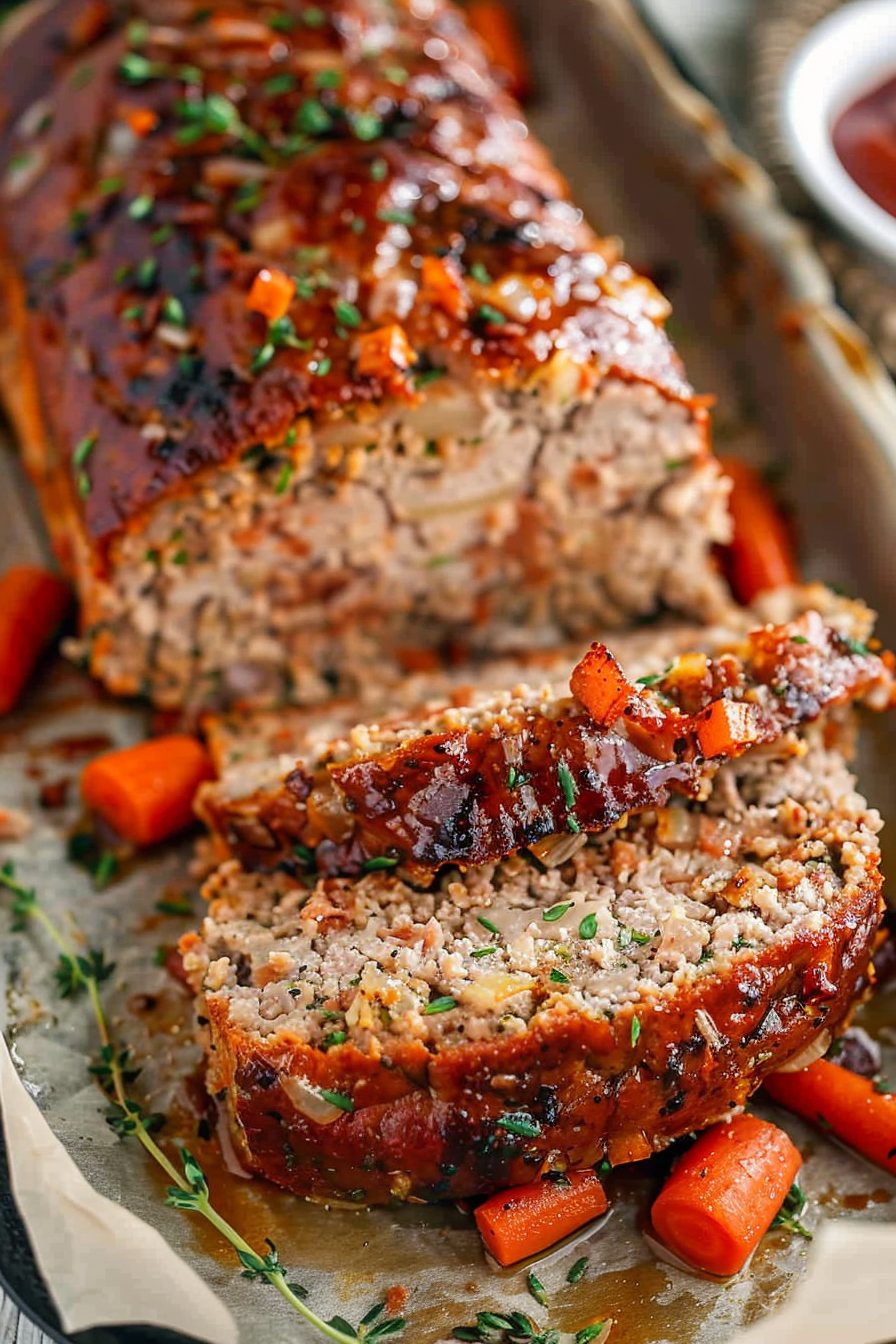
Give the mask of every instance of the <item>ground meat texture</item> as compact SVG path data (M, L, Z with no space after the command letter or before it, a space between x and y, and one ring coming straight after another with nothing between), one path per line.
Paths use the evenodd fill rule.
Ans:
M115 692L148 694L158 703L321 699L423 657L551 644L671 610L708 618L725 604L710 552L728 533L724 485L708 446L706 409L688 385L663 329L666 301L587 225L454 6L434 0L428 19L378 0L326 0L309 25L297 0L263 14L253 6L54 0L22 9L0 39L0 306L0 382L61 559L76 578L82 603L82 656ZM273 324L245 304L255 277L273 266L295 280L295 299Z
M735 628L690 632L672 629L645 642L622 638L611 654L590 652L571 674L537 688L520 683L501 693L462 696L426 711L360 724L322 748L323 736L306 732L299 762L280 785L270 778L260 787L210 786L201 809L230 852L251 867L289 866L334 875L391 867L420 886L443 864L480 864L498 860L520 849L562 845L582 832L602 830L635 809L664 805L673 793L699 797L724 757L774 741L843 703L863 701L882 710L893 698L892 658L874 655L847 630L867 631L868 609L811 589L791 594L791 620L747 631ZM617 708L600 721L570 689L581 689L579 675L595 656L608 662L606 677L622 688ZM712 725L733 713L739 727L727 749ZM817 596L827 613L797 609ZM653 675L641 676L646 659Z
M185 965L208 1020L208 1086L226 1105L237 1150L248 1169L312 1197L377 1202L410 1197L431 1200L479 1194L525 1181L538 1171L635 1160L738 1109L768 1073L844 1022L869 961L881 915L877 816L857 793L829 725L808 728L785 755L764 749L722 767L708 799L648 812L588 841L564 862L544 871L521 855L461 874L448 869L430 891L414 890L390 873L306 883L282 874L250 874L229 860L209 882L210 912L202 930L182 942Z

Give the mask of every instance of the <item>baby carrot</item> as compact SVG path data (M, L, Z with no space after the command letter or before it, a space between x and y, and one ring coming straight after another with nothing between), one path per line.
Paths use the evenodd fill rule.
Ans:
M86 805L100 816L124 839L139 847L152 845L186 828L193 819L193 798L200 784L214 775L210 759L201 743L190 736L173 735L154 739L100 756L88 764L81 775L81 794Z
M466 7L467 22L484 44L495 65L508 75L508 90L520 101L524 100L531 92L531 78L528 60L514 18L502 0L471 0Z
M801 1164L801 1157L787 1135L775 1126L750 1115L743 1115L708 1128L679 1160L653 1205L651 1217L658 1236L674 1254L697 1269L726 1278L740 1271L779 1211Z
M493 1195L476 1208L474 1215L478 1229L487 1249L501 1265L508 1265L537 1254L605 1212L608 1202L600 1181L593 1170L569 1172L562 1181L543 1179Z
M733 537L725 552L725 566L731 587L740 602L749 603L762 591L798 582L799 576L789 533L772 493L756 470L740 460L726 457L719 460L723 471L733 481L729 504L733 527Z
M775 1101L824 1129L828 1130L876 1164L896 1174L896 1095L878 1092L872 1080L826 1060L818 1060L806 1069L791 1073L775 1073L765 1079L764 1088Z
M67 611L71 598L70 589L59 576L35 566L21 565L9 569L0 580L0 715L8 713L18 701L40 656L51 642Z

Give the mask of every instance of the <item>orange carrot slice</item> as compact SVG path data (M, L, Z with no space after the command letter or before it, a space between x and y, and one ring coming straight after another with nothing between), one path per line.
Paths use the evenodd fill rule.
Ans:
M626 705L635 693L635 687L626 677L614 655L603 644L593 644L573 670L570 681L571 693L579 699L596 723L609 727L618 719Z
M502 0L472 0L466 7L467 22L483 43L493 61L508 77L508 89L521 102L530 94L532 85L529 63L515 20Z
M800 581L789 532L772 493L755 469L734 458L721 458L720 465L733 482L729 503L733 526L733 539L725 551L725 567L731 587L740 602L749 603L762 591L788 585Z
M391 324L360 335L358 343L357 370L360 375L388 380L417 362L417 356L410 344L403 327L398 324Z
M277 267L261 268L255 277L246 299L246 307L251 311L262 314L270 321L277 321L286 315L295 293L295 282L284 272Z
M474 1215L478 1229L487 1249L501 1265L508 1265L539 1253L605 1212L609 1204L600 1181L593 1170L570 1172L562 1181L543 1179L493 1195L476 1208Z
M193 820L193 798L200 784L214 776L212 765L203 745L194 738L183 735L170 735L102 755L87 765L81 776L81 794L86 805L105 820L122 838L139 847L152 845L186 828Z
M746 703L721 699L714 702L696 717L696 732L701 751L706 758L736 754L757 737L756 716L752 706Z
M801 1164L800 1154L784 1131L751 1115L741 1115L728 1122L717 1124L704 1132L678 1162L652 1207L652 1223L659 1237L674 1254L697 1269L726 1278L740 1271L771 1224L792 1185Z
M450 317L461 318L466 315L469 304L467 294L455 264L444 258L432 256L425 256L422 261L422 294L425 299L442 308Z
M822 1128L828 1130L876 1164L896 1174L896 1095L878 1092L871 1080L827 1060L818 1060L806 1069L791 1073L775 1073L766 1078L764 1085L767 1092L775 1101Z
M52 641L65 616L71 601L71 590L59 576L36 566L20 565L9 569L0 580L0 716L8 713L17 703L40 656Z

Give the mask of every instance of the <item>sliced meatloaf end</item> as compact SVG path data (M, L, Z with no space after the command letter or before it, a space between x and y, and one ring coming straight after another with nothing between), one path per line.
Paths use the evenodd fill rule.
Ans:
M27 7L0 46L0 305L0 381L62 560L76 577L82 604L82 656L115 692L148 694L158 703L324 699L435 651L549 645L672 610L709 619L727 600L710 552L727 531L726 485L709 450L707 409L690 388L663 329L667 302L623 261L617 243L594 235L454 6L438 0L420 10L368 0L326 0L313 26L291 11L275 29L254 6L132 1L115 6L56 0Z
M448 869L426 893L410 888L392 873L376 872L357 880L321 879L313 886L284 874L250 874L231 860L209 881L210 911L201 932L184 938L181 951L208 1026L208 1087L225 1105L237 1150L245 1167L305 1196L344 1201L433 1200L480 1194L526 1181L537 1172L635 1160L740 1108L769 1072L824 1044L847 1018L871 952L882 909L877 816L858 794L828 725L807 728L786 754L765 748L722 766L704 803L684 800L635 816L600 836L576 837L577 851L548 869L519 856L461 873Z
M393 715L382 721L360 724L327 745L323 734L306 734L298 764L278 785L272 771L262 789L209 787L204 813L219 840L219 852L230 852L247 866L348 875L389 866L421 885L442 865L494 862L522 848L552 847L558 838L606 828L630 811L665 804L673 792L701 797L709 777L725 758L776 740L850 700L884 709L894 697L891 655L876 655L864 644L873 618L866 608L813 589L791 592L786 607L793 619L749 631L750 616L742 612L729 628L698 632L680 627L649 639L621 639L614 653L595 645L565 680L536 687L520 682L497 694L470 693L417 714ZM825 612L800 607L815 599Z

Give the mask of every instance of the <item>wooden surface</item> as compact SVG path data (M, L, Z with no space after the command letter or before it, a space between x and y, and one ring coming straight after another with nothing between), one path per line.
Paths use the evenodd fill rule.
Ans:
M752 8L753 0L715 0L715 4L707 6L704 0L650 0L650 10L662 23L667 23L676 40L698 58L702 74L710 74L724 84L726 75L732 68L732 38L734 30L741 31L744 12ZM0 1344L52 1344L52 1340L25 1318L0 1290Z

